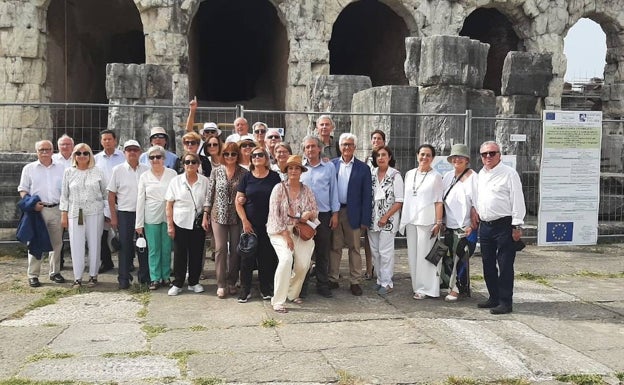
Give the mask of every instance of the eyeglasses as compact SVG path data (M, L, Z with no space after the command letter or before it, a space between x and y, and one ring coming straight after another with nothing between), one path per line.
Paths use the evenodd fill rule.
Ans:
M42 148L38 149L38 152L41 153L47 152L51 152L53 150L50 148Z
M243 143L239 146L242 148L249 148L255 146L251 143Z
M262 129L257 129L259 130L254 130L254 133L257 134L265 134L266 132L266 130Z
M236 152L223 152L223 156L226 157L237 157L238 155L238 153Z
M184 163L186 165L196 165L198 162L195 160L184 160L183 164Z
M289 155L291 154L287 151L276 151L275 154L279 156L280 155Z
M132 152L139 152L141 151L140 148L132 147L128 148L127 148L123 151Z
M353 147L356 145L353 143L343 143L339 145L342 147L346 147L344 148Z
M84 152L77 151L73 154L75 154L75 156L88 156L91 154L87 151L82 151Z
M211 147L218 147L219 145L219 143L207 143L206 146Z
M166 139L167 137L167 135L163 134L155 134L151 136L151 139L157 138L160 139Z
M189 146L193 145L197 145L200 144L196 141L184 141L183 144Z
M161 155L151 155L153 156L149 156L150 161L151 160L156 160L154 159L159 160L163 158L163 156Z
M267 155L265 153L261 152L257 153L252 153L251 156L252 160L254 158L263 158Z
M266 138L268 139L280 139L280 136L278 135L271 135Z
M497 151L488 151L490 152L486 152L480 153L480 156L484 158L490 157L494 157L501 152Z

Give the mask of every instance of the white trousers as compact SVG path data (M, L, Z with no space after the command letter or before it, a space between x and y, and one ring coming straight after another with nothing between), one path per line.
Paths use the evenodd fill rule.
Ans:
M288 248L286 240L281 234L269 234L270 241L276 252L278 259L278 265L275 272L274 285L274 294L271 302L272 306L283 305L287 299L293 300L299 296L305 278L310 266L310 263L315 244L313 239L306 241L301 240L299 237L292 235L292 226L288 226L292 238L294 243L294 252Z
M392 279L394 272L394 259L395 249L394 245L395 233L388 231L372 231L368 230L368 236L372 257L373 265L375 268L377 275L377 284L383 287L393 287Z
M426 256L434 245L436 238L431 238L431 231L434 225L414 225L408 224L406 227L406 234L408 250L408 261L412 284L413 292L426 295L432 297L439 297L440 291L440 279L439 272L440 264L435 266L425 259Z
M89 276L97 278L100 261L100 247L104 224L104 217L100 214L83 216L84 221L84 225L78 225L78 218L69 218L68 228L74 279L77 280L82 280L82 276L85 268L85 240L88 247L88 254Z
M63 229L61 225L61 215L58 206L49 208L44 207L41 213L47 228L53 251L48 253L49 261L49 275L52 276L60 272L60 262L62 246L62 237ZM38 259L29 253L28 256L28 268L27 272L28 278L32 278L39 277L41 270L41 266L44 258Z

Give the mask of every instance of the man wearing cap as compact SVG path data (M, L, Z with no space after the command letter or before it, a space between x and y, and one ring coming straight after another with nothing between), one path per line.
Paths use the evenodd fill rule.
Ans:
M242 117L240 117L234 120L234 133L230 135L226 138L226 142L239 142L243 136L249 135L249 125L246 119Z
M163 127L152 127L150 134L150 146L160 146L167 150L168 146L168 135ZM178 157L176 154L170 151L166 150L165 154L165 158L164 165L166 168L175 169L176 161ZM140 156L139 161L142 164L149 165L147 153L144 153Z
M134 248L136 209L139 178L144 172L150 170L149 166L138 163L141 150L139 143L135 140L129 140L124 143L125 162L115 167L107 187L108 192L108 201L111 208L111 227L118 229L120 243L118 277L119 289L128 289L132 278L130 271L134 255ZM146 283L150 282L146 249L138 253L139 265L138 278L140 283ZM117 210L113 210L115 203L117 203Z
M477 210L480 222L479 227L479 237L481 248L484 278L489 295L488 300L478 304L478 308L490 308L490 314L504 314L512 312L512 303L514 276L514 264L516 253L515 242L519 241L522 235L522 226L526 211L521 181L516 170L502 163L501 158L500 147L495 141L486 141L480 147L480 155L484 166L478 174L478 185Z
M103 150L94 156L95 166L102 170L104 174L106 184L110 179L113 168L118 165L124 163L125 159L124 154L121 150L117 149L117 140L115 132L107 129L100 132L101 143ZM104 228L101 240L101 264L98 273L104 273L114 268L110 250L107 243L108 235L108 231L110 228L110 209L105 201L104 213L105 219Z
M49 274L50 280L56 283L64 283L65 280L60 273L60 261L62 242L62 235L61 216L58 205L60 200L62 180L64 173L64 167L52 160L53 146L51 141L43 140L35 143L38 160L27 164L23 169L18 189L21 198L38 195L40 199L36 204L34 210L41 212L51 243L53 251L49 253ZM36 256L28 252L28 280L31 287L40 287L39 277L43 256Z
M321 152L322 144L319 138L314 136L306 136L301 146L305 156L305 164L309 171L301 175L301 182L309 187L314 194L317 203L320 225L316 228L314 256L316 267L317 292L322 296L328 298L332 296L329 284L329 263L331 247L331 234L338 224L338 216L340 209L337 187L336 168L332 163L321 160Z

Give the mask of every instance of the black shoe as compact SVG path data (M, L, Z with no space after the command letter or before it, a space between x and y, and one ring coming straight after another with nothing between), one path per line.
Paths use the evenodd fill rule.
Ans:
M122 281L120 282L119 283L119 289L124 290L129 289L130 285L130 281Z
M333 296L331 290L328 288L330 287L321 287L317 288L317 293L321 296L327 298L332 298Z
M50 276L50 280L58 284L65 283L66 281L63 276L59 273L53 274L55 275Z
M486 300L488 301L478 303L477 306L479 308L494 308L498 306L498 301L493 301L490 299Z
M238 298L238 303L247 303L251 297L251 293L245 293L245 291L243 290Z
M134 272L136 269L137 268L133 265L135 264L132 264L129 269L130 272Z
M337 282L330 281L329 284L329 288L333 290L334 289L338 289L339 287L339 283Z
M35 287L40 287L41 285L38 278L36 278L38 277L28 278L29 286L34 288Z
M114 267L114 265L112 264L105 264L101 265L98 271L99 274L101 274L109 271L113 269Z
M356 284L351 284L350 289L353 295L356 296L360 296L364 293L363 292L361 288L360 285Z
M490 309L490 313L496 315L512 313L512 306L510 305L505 305L502 304Z

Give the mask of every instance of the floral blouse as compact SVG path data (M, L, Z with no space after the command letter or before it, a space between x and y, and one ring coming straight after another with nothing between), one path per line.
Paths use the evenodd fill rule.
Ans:
M108 195L106 188L106 182L104 174L101 169L94 167L84 170L80 170L75 167L70 167L65 170L63 181L59 209L68 212L68 218L75 218L79 216L79 210L82 209L84 216L90 215L103 214L104 204Z
M371 231L386 231L395 233L399 230L399 225L400 209L391 217L383 228L379 227L378 222L390 209L394 203L403 202L404 194L404 185L403 180L400 174L395 168L389 167L382 181L379 181L378 174L378 168L374 168L372 172L372 191L373 203Z
M237 187L243 175L249 171L237 165L232 179L228 180L225 166L220 166L214 169L211 174L208 183L208 192L205 205L210 213L211 220L219 224L226 225L233 225L239 222L235 207L235 198L237 191Z
M297 198L293 200L289 200L287 190L288 182L283 182L276 185L273 189L270 197L269 206L269 214L267 224L267 234L276 234L286 229L288 225L294 225L298 220L294 216L299 216L306 211L312 211L315 218L318 214L318 211L315 197L312 191L308 186L301 184L300 192Z

